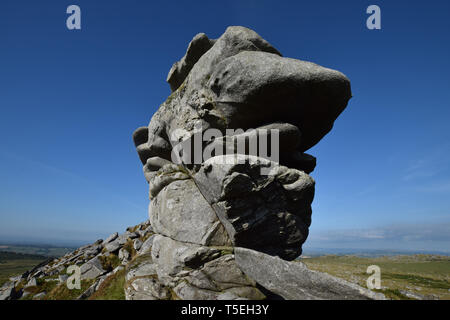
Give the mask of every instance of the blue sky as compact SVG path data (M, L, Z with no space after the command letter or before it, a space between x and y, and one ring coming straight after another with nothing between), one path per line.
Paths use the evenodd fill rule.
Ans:
M76 0L39 1L3 0L0 5L0 240L41 240L57 242L91 241L145 220L147 216L147 186L131 138L134 129L145 124L171 91L165 80L172 63L184 55L189 40L197 33L204 32L211 38L218 38L229 25L242 25L254 29L286 56L314 62L343 72L350 78L354 97L335 124L334 130L308 152L318 157L318 165L312 174L317 184L309 246L354 246L363 243L369 247L450 250L450 108L450 58L449 19L450 5L449 1L248 1L92 1ZM70 32L66 27L66 8L72 4L80 5L82 13L82 30ZM365 22L368 16L364 11L372 3L381 7L382 30L367 30Z

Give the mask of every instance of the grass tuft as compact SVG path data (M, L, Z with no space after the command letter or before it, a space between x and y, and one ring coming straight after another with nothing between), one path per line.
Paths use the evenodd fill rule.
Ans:
M121 264L121 263L117 255L111 253L107 256L99 256L99 259L102 264L103 269L109 272L110 271L111 271Z
M81 280L81 289L68 289L68 288L65 282L60 284L48 293L44 299L45 300L74 300L90 287L94 282L94 278L89 280Z
M108 276L101 284L98 290L87 300L125 300L124 286L125 282L125 269L119 271L115 274Z

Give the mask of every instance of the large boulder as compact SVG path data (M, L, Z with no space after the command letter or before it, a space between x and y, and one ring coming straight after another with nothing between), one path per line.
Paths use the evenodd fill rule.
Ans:
M141 254L127 265L126 280L127 284L125 290L126 298L131 300L176 299L252 299L261 299L266 296L257 288L256 283L246 276L235 263L231 248L203 246L174 240L160 235L156 235L151 249L151 253Z
M289 262L282 259L249 249L236 247L235 250L236 263L245 274L270 291L286 299L293 300L318 300L322 299L331 300L342 300L346 299L355 300L383 300L384 296L361 287L357 285L321 272L310 270L301 262L297 261L293 262Z
M192 179L174 181L163 189L156 198L151 201L149 208L149 215L154 231L158 233L179 241L204 245L213 245L222 246L231 245L228 236L223 226L218 219L217 216L209 204L202 195Z
M314 195L314 180L302 171L281 166L268 160L252 156L236 155L227 155L212 158L206 161L196 174L194 178L203 195L209 202L230 236L233 245L249 248L278 256L290 260L294 259L301 254L301 246L308 236L308 228L311 222L311 205ZM270 170L269 174L261 176L261 171L265 168Z

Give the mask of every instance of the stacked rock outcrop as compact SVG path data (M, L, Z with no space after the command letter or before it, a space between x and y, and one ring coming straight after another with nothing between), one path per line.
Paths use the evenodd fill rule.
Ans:
M150 252L140 256L130 265L126 276L128 285L126 291L128 299L257 299L276 297L292 299L352 298L357 299L377 298L377 294L324 274L311 271L299 262L289 262L299 256L311 222L311 205L314 195L314 180L307 174L314 170L316 159L304 152L320 141L331 129L334 121L344 109L351 96L350 82L342 73L308 62L282 57L279 51L253 31L243 27L229 27L219 39L211 40L204 34L197 34L191 42L184 57L172 67L167 78L172 90L171 94L155 113L147 127L141 127L134 132L133 137L149 187L149 216L155 234Z
M252 30L242 27L229 27L220 38L213 40L202 34L196 35L189 45L184 57L173 65L167 78L172 93L151 118L149 125L135 130L133 137L149 188L149 221L128 230L124 235L116 234L53 261L45 263L6 284L0 291L1 298L18 299L44 281L61 281L60 288L67 279L66 268L74 264L80 266L82 282L86 285L75 298L83 299L95 297L105 284L115 277L124 277L124 297L129 300L184 299L384 299L382 295L321 272L309 270L301 261L293 261L302 254L302 245L308 237L315 182L309 175L315 168L316 158L305 152L317 143L331 130L336 119L345 108L351 96L350 82L342 73L308 62L282 57L281 53ZM39 299L55 297L55 292L43 292L42 288L33 292L33 298Z

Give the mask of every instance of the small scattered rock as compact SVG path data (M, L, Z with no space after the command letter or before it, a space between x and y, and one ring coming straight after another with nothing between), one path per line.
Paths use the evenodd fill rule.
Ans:
M24 287L26 288L28 287L37 286L37 282L36 277L35 279L34 277L30 279Z
M130 257L130 253L125 249L123 248L119 250L119 252L118 256L120 260L121 260L123 264L126 264L128 261Z
M81 266L80 270L81 272L81 278L82 280L87 279L93 279L99 276L104 274L106 271L103 269L102 264L98 257L94 257L94 258L90 260Z
M153 242L155 235L151 235L147 240L145 240L141 247L139 251L139 254L143 254L147 253L151 250L153 243Z
M40 293L39 293L33 296L33 300L37 300L41 299L45 297L47 293L45 291Z
M133 248L137 251L139 251L143 244L143 242L139 239L135 239L133 242Z
M58 280L61 284L62 283L66 282L69 277L69 275L65 274L61 274L58 276Z
M113 241L107 244L106 244L104 248L105 248L106 252L114 253L118 251L122 246L123 244L120 243L117 239Z
M104 245L105 245L116 239L118 237L118 233L116 232L112 234L101 243Z

